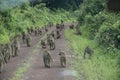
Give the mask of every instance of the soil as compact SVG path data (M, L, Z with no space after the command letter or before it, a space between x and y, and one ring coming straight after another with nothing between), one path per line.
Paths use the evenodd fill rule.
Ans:
M21 46L20 51L18 56L13 58L6 64L5 63L3 71L0 75L0 80L9 80L13 78L14 77L14 73L19 67L23 67L23 65L27 59L32 58L30 61L30 67L26 70L28 71L25 71L22 77L22 80L75 80L75 76L74 71L70 70L71 65L70 62L72 61L72 57L70 57L74 55L70 52L69 45L68 47L67 42L64 35L64 31L63 30L62 37L59 39L55 39L55 43L56 47L55 50L50 50L50 51L53 61L51 64L51 68L45 68L44 65L42 56L43 54L43 50L40 45L39 43L41 38L43 37L43 35L41 36L34 36L33 34L32 39L32 46L30 47L26 47L26 45L22 43L22 41L20 41L21 43ZM65 51L66 53L67 60L67 64L65 68L61 67L60 63L60 59L58 53L59 55L59 49L61 49ZM55 27L51 27L53 28L49 28L49 31L51 31L55 30ZM70 24L66 23L68 24L65 24L65 27L69 26ZM45 31L44 34L46 34ZM39 47L36 47L37 46Z

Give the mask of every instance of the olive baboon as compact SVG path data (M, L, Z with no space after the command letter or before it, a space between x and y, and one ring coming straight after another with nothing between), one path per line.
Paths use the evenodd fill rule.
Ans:
M72 23L69 27L70 29L74 29L74 25Z
M50 64L52 60L52 58L49 51L46 49L43 54L43 59L45 67L50 68L51 64Z
M26 36L26 41L27 47L30 47L31 45L31 37L28 33Z
M62 67L66 67L66 59L65 52L60 49L59 56L60 54L60 62Z
M94 52L93 51L89 46L87 46L84 51L84 60L87 52L88 56L89 54L89 58L90 60Z
M51 50L54 50L55 48L55 43L54 38L51 38L49 41L49 45Z
M58 40L61 36L61 34L59 30L57 30L56 33L56 37Z
M26 33L24 32L23 31L22 36L23 43L25 43Z
M3 54L3 46L4 48L3 44L0 44L0 73L1 73L3 69L3 65L5 62Z

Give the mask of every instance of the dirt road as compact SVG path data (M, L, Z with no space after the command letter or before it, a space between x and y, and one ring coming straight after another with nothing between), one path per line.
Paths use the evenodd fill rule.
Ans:
M52 56L53 60L51 68L45 68L44 65L42 57L43 53L43 50L40 45L40 39L44 36L38 37L40 36L34 37L33 35L32 45L33 46L29 48L25 45L21 43L21 50L18 57L12 58L9 62L9 63L5 65L4 69L2 74L0 74L0 80L13 80L11 79L17 80L14 77L15 73L14 75L14 72L19 69L17 68L24 67L26 66L22 64L29 64L29 67L27 67L26 71L24 71L22 76L20 76L20 80L75 80L75 78L73 77L75 74L75 72L70 70L70 61L72 60L71 55L73 54L69 53L69 49L67 44L66 41L64 34L64 31L63 34L61 38L62 39L57 39L55 40L56 48L55 50L50 51ZM59 55L58 56L59 52L59 49L61 48L66 52L67 60L67 66L66 68L62 68L60 64ZM55 30L55 27L51 28L48 30ZM66 27L69 25L67 24L64 26Z

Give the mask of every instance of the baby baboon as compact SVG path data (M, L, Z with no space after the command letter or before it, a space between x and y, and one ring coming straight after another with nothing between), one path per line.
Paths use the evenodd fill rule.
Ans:
M84 60L87 52L87 55L88 53L90 60L94 52L93 51L89 46L87 46L84 51Z
M46 48L46 44L44 40L41 40L41 42L42 48Z

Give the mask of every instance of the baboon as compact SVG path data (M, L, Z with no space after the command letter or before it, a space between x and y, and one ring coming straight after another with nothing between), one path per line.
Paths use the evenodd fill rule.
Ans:
M34 32L35 36L37 36L38 32L37 28L36 26Z
M87 46L84 51L84 60L87 52L88 56L89 54L89 58L90 60L94 52L93 51L89 46Z
M32 26L30 29L31 35L34 33L34 30Z
M66 67L66 59L65 52L60 49L59 53L60 57L60 62L62 67Z
M27 27L27 31L30 35L31 33L31 31L29 27Z
M5 63L3 55L0 50L0 74L2 72L3 68L3 64Z
M24 32L23 31L22 36L23 43L25 43L26 33Z
M75 26L76 30L76 34L78 35L82 35L82 32L80 30L80 26L79 25L81 24L77 24L76 28Z
M51 33L51 34L54 39L55 39L55 34L53 30Z
M59 30L60 30L60 24L56 24L56 29Z
M63 20L61 20L61 24L60 27L61 25L61 30L64 29L64 24Z
M50 41L51 35L50 34L47 34L47 44L49 44L49 39Z
M61 34L59 30L56 30L56 37L58 40L61 36Z
M42 35L42 31L39 27L38 31L38 35Z
M46 48L46 45L45 40L41 40L41 42L42 48Z
M50 68L51 64L50 65L52 58L49 51L46 49L43 54L43 59L45 67Z
M20 44L18 38L19 37L16 37L13 43L14 51L14 57L19 55L18 54L18 53L20 49Z
M3 54L3 44L0 44L0 73L1 73L3 69L3 65L5 62Z
M28 33L26 36L26 41L27 47L30 47L31 45L31 37Z
M45 25L44 30L45 28L45 32L48 32L47 25Z
M53 50L55 49L55 43L54 38L50 38L49 43L50 49Z
M74 25L72 23L69 27L70 29L74 29Z
M4 59L6 63L10 60L11 54L11 48L9 44L7 43L5 44L3 49Z

